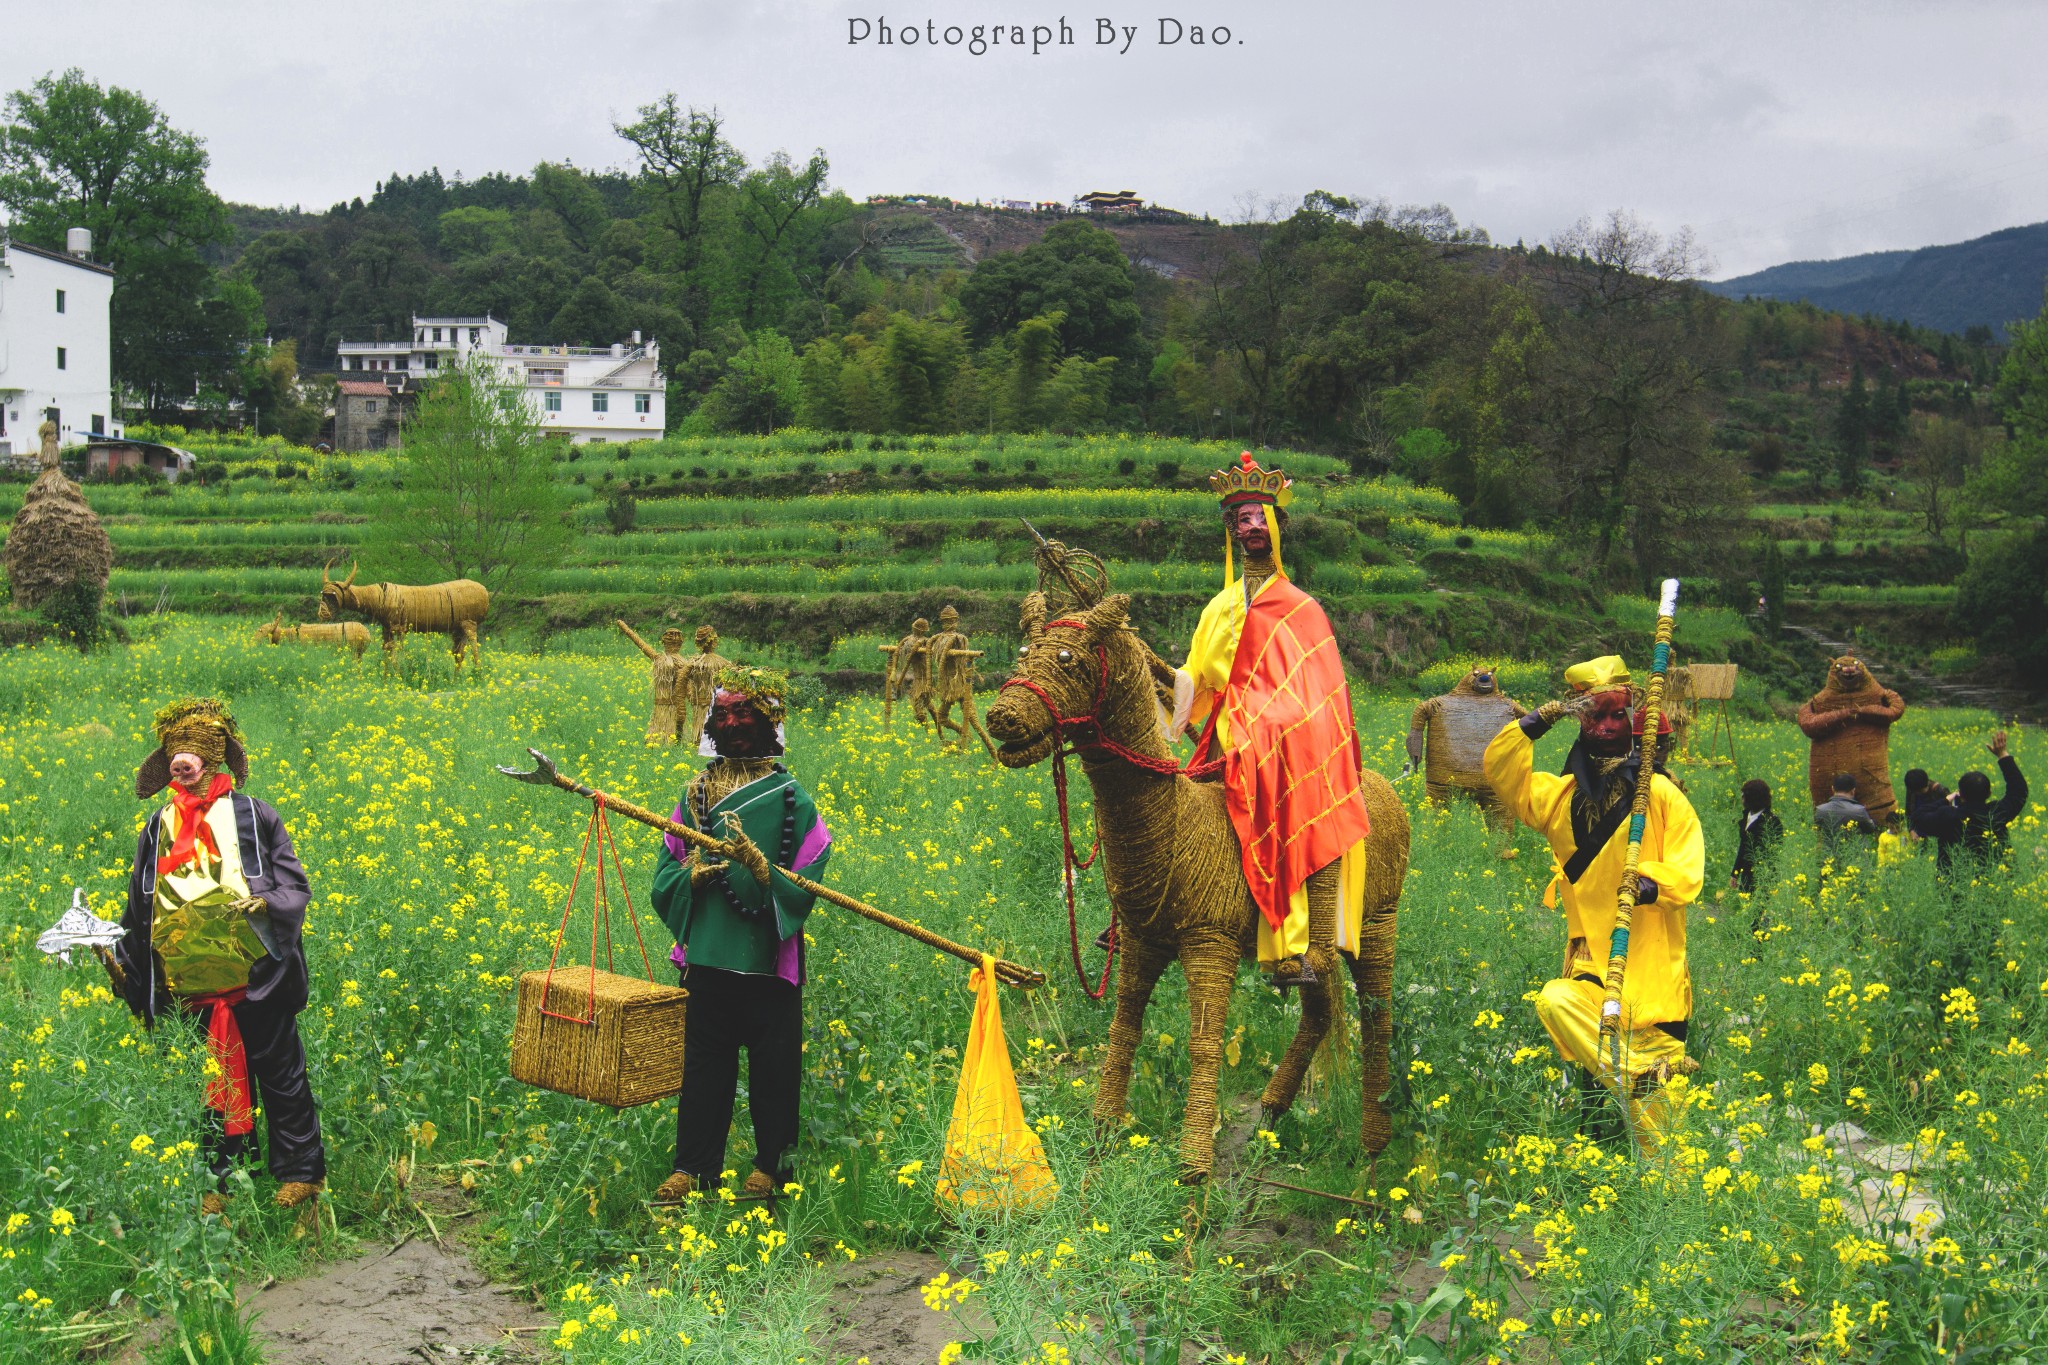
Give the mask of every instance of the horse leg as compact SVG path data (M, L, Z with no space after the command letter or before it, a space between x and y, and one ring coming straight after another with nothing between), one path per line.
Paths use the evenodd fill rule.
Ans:
M1116 1004L1109 1031L1108 1048L1099 1078L1093 1114L1100 1126L1120 1125L1125 1113L1135 1051L1142 1036L1143 1019L1156 984L1173 957L1168 946L1126 934L1120 951L1116 983Z
M963 700L963 713L967 722L983 744L991 759L996 759L995 749L974 708L971 694Z
M1391 1123L1382 1099L1390 1087L1390 1067L1392 983L1398 914L1390 909L1364 923L1359 954L1348 962L1358 995L1362 1029L1362 1143L1367 1153L1376 1156L1391 1140Z
M1224 1027L1242 948L1234 935L1218 933L1182 941L1180 959L1187 982L1189 1013L1188 1053L1190 1066L1180 1146L1180 1168L1182 1183L1197 1184L1205 1181L1213 1169L1215 1133L1219 1121L1218 1088L1223 1052Z
M1295 1035L1260 1099L1269 1121L1288 1111L1296 1098L1314 1054L1328 1032L1332 1020L1337 956L1334 947L1337 915L1340 909L1341 879L1339 866L1331 864L1310 875L1306 884L1309 936L1306 958L1317 979L1315 983L1301 985L1301 1018Z
M463 638L470 655L470 661L473 675L480 667L481 657L478 624L475 620L464 620L462 624Z

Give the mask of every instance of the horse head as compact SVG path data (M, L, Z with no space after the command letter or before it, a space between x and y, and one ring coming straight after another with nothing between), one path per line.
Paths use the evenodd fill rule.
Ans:
M1097 731L1122 730L1116 719L1132 708L1123 694L1134 686L1142 693L1142 715L1151 716L1151 694L1142 671L1118 670L1127 653L1127 595L1109 595L1084 615L1047 622L1045 595L1035 592L1026 597L1019 618L1025 638L1012 673L987 713L987 728L1000 744L996 757L1005 767L1026 768L1049 757L1063 728L1071 738L1086 742ZM1113 735L1118 741L1133 745L1144 742L1142 724L1133 736Z
M332 621L339 610L356 606L352 585L355 579L358 567L353 561L347 577L339 583L332 580L330 575L332 560L323 566L323 577L317 616L320 621Z

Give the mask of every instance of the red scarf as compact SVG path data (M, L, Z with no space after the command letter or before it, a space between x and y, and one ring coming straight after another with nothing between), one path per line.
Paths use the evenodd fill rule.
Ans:
M233 1008L247 996L247 988L237 988L229 991L185 997L180 1003L191 1013L207 1012L209 1050L221 1073L207 1082L205 1096L208 1107L220 1113L227 1136L241 1136L253 1129L253 1102L244 1043Z
M226 772L216 772L203 794L194 794L174 782L170 789L177 816L177 832L170 852L159 855L158 874L170 871L194 859L197 845L202 843L216 861L221 857L217 842L206 820L212 804L233 788L233 778Z

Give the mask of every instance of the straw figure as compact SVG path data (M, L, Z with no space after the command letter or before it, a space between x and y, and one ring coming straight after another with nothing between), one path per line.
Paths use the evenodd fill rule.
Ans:
M367 648L369 637L367 628L359 622L287 624L283 622L281 609L275 614L273 621L257 627L256 638L275 645L287 640L302 644L337 646L349 650L359 661Z
M33 610L59 592L77 583L92 591L94 602L105 589L113 558L109 537L77 486L58 469L58 430L48 419L39 426L41 470L12 521L5 545L4 561L16 609Z
M1809 788L1814 806L1830 800L1834 775L1845 772L1854 776L1859 799L1879 824L1891 824L1898 815L1888 767L1888 729L1902 717L1906 704L1897 692L1881 687L1860 660L1846 654L1831 661L1827 685L1800 708L1796 722L1811 742L1809 762Z
M1238 835L1225 805L1225 784L1191 780L1178 766L1162 735L1148 649L1125 624L1129 597L1113 594L1077 618L1046 621L1045 597L1035 592L1025 599L1022 622L1027 642L1011 679L987 713L988 729L1000 742L998 762L1015 769L1037 764L1071 741L1089 781L1120 953L1115 1010L1093 1110L1099 1123L1122 1122L1135 1051L1152 991L1168 965L1178 960L1188 981L1190 1070L1179 1153L1183 1179L1199 1183L1212 1171L1225 1017L1239 962L1253 953L1262 916L1244 876ZM1376 1154L1392 1135L1381 1097L1388 1088L1392 972L1397 904L1408 861L1408 818L1386 780L1368 770L1359 776L1371 820L1359 937L1343 952L1360 997L1365 1041L1362 1067L1363 1145ZM1327 972L1302 986L1302 1023L1261 1098L1269 1119L1289 1109L1335 1013L1335 983Z
M489 610L489 593L480 583L466 579L421 586L380 583L359 588L354 585L358 568L353 563L346 579L336 583L329 575L330 566L324 567L317 618L330 623L343 610L351 610L381 625L384 668L388 673L400 644L411 630L447 632L458 673L466 650L473 668L481 665L477 626Z
M689 743L700 743L703 729L711 710L719 674L735 664L717 653L720 638L715 628L707 624L696 628L692 639L698 653L683 660L677 682L677 704L683 711L683 729L679 737Z
M683 637L680 629L668 628L660 636L661 650L654 649L623 620L615 620L615 624L651 662L650 672L652 709L645 737L649 742L674 743L681 737L676 706L679 678L683 663L680 652Z
M978 673L973 661L983 656L984 651L971 649L969 638L958 629L959 613L950 603L939 612L940 633L932 637L925 654L926 668L931 675L935 697L933 708L939 735L952 731L951 747L963 749L967 731L970 727L993 757L994 749L975 711L973 693ZM955 705L961 707L962 719L954 720L951 714Z
M936 719L929 662L930 626L926 617L913 620L911 632L894 645L877 646L881 651L890 656L885 675L884 700L884 724L888 725L892 722L893 702L899 689L906 689L915 720L922 726L934 727Z
M1505 813L1485 776L1483 763L1486 746L1504 725L1526 714L1526 707L1499 692L1495 671L1486 664L1470 669L1449 692L1425 700L1414 709L1406 741L1407 761L1404 778L1419 768L1424 772L1426 797L1433 803L1445 804L1461 793L1470 798L1496 821L1512 825L1512 816Z

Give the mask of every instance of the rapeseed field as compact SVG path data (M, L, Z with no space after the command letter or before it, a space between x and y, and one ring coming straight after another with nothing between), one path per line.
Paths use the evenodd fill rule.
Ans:
M1415 831L1395 982L1396 1143L1373 1164L1359 1155L1355 1056L1326 1056L1296 1110L1267 1127L1255 1096L1292 1030L1292 1005L1243 972L1230 1014L1219 1178L1199 1191L1178 1186L1172 1160L1186 1074L1184 992L1172 973L1155 999L1125 1125L1099 1132L1088 1114L1108 1014L1079 991L1069 953L1050 774L937 751L903 714L885 731L877 698L798 697L788 757L835 833L831 883L956 939L1048 971L1047 987L1002 1000L1020 1091L1063 1191L1046 1212L1008 1217L942 1211L932 1191L972 1002L965 965L825 905L812 918L799 1179L775 1209L714 1197L657 1219L643 1203L669 1168L675 1115L662 1104L618 1113L519 1085L506 1074L515 977L549 960L588 806L494 774L532 744L590 784L666 809L700 760L645 744L645 667L633 656L487 650L482 678L454 678L433 642L413 642L398 678L337 653L252 644L246 625L171 618L129 647L84 657L53 648L8 651L0 666L0 1349L8 1359L96 1357L162 1314L176 1329L136 1335L161 1360L253 1360L233 1289L370 1238L462 1220L483 1263L546 1296L554 1322L540 1348L569 1361L831 1361L834 1275L889 1248L923 1247L945 1263L909 1310L943 1317L949 1362L1980 1360L2039 1359L2048 1235L2048 876L2037 803L2017 824L2007 862L1942 888L1927 857L1887 847L1854 866L1821 866L1804 814L1805 743L1790 723L1737 723L1738 767L1681 767L1708 833L1710 890L1689 922L1696 1004L1682 1136L1653 1161L1576 1137L1572 1091L1527 1002L1560 962L1562 921L1541 899L1552 865L1526 830L1510 856L1470 809L1433 810L1404 782ZM207 1054L196 1031L136 1027L87 955L66 968L33 948L80 885L99 914L117 918L143 808L129 790L157 706L195 692L227 698L248 738L253 792L279 807L311 875L312 1002L301 1020L334 1169L317 1219L271 1210L265 1188L241 1188L227 1224L199 1217L198 1098ZM1791 834L1770 889L1752 899L1727 889L1740 778L1769 780ZM1894 768L1989 769L1987 717L1913 708L1891 737ZM1394 774L1414 697L1358 691L1367 761ZM629 888L658 972L670 942L644 903L658 836L618 824ZM1099 882L1083 879L1083 948L1106 917ZM727 1162L741 1171L751 1150L743 1107ZM634 971L639 950L621 918L612 944ZM1569 726L1539 747L1538 762L1561 762Z

